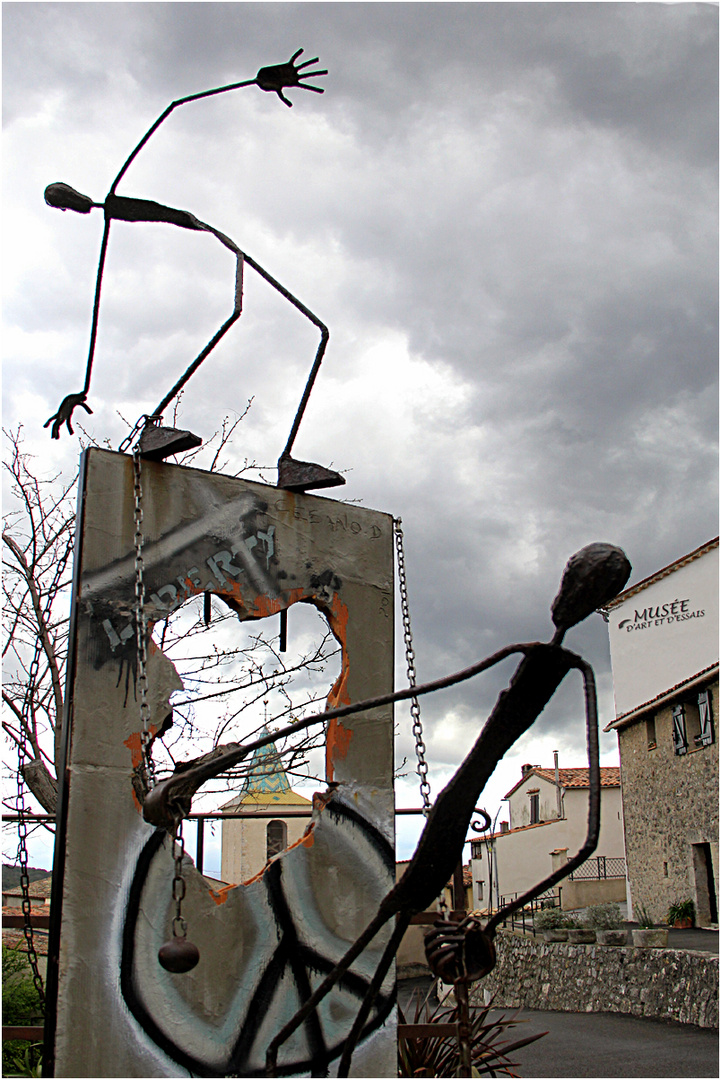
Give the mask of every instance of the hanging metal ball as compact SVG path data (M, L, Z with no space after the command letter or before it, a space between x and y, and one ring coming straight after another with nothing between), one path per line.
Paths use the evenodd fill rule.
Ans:
M166 970L173 973L185 973L191 970L198 964L200 957L199 951L196 945L184 938L173 937L170 941L166 942L158 951L158 959L161 966Z

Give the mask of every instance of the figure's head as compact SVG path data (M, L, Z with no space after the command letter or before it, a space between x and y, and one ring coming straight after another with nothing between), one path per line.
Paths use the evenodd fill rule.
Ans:
M631 565L622 549L606 543L592 543L574 554L567 563L558 593L551 606L553 622L561 634L615 597L623 588L631 572Z
M63 210L70 209L80 213L88 213L95 204L93 200L64 183L58 182L51 184L45 189L44 196L46 203L51 206Z

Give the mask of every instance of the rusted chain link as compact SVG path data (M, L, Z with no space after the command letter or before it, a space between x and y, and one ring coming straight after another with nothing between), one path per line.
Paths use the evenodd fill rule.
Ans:
M417 684L407 585L402 524L402 518L395 518L394 523L399 583L407 673L410 687L414 689ZM428 781L428 765L425 759L426 748L423 738L423 730L419 703L417 697L412 697L410 705L410 711L413 723L412 730L414 736L417 761L417 770L420 780L420 790L423 807L423 813L427 817L431 810L430 793L430 785Z
M187 938L187 925L182 916L182 903L186 893L186 886L183 874L184 843L181 818L178 822L173 839L173 855L175 871L172 884L172 896L175 903L175 915L172 923L173 937L178 938Z
M22 901L23 929L33 981L43 1008L45 1003L44 983L39 968L39 963L34 941L31 913L30 884L28 870L27 836L28 832L24 802L25 786L23 767L27 753L27 734L24 714L20 724L20 741L18 745L18 761L17 782L15 803L18 816L18 839L17 862L20 867L20 885ZM38 643L30 668L26 704L29 710L29 696L34 686L39 666L40 648Z
M144 543L142 497L142 478L140 452L136 446L133 453L134 491L135 601L137 656L137 684L140 696L141 742L142 763L144 784L149 790L155 786L155 773L150 746L152 739L150 728L150 708L148 703L147 660L147 623L144 606L144 571L143 548Z

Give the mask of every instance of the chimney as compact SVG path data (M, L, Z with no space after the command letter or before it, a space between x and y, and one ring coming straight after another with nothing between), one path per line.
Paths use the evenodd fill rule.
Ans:
M559 756L558 751L554 751L554 775L556 787L557 813L557 817L561 819L563 815L562 808L562 795L560 783L559 766Z
M509 823L503 820L500 824L500 829L501 833L508 833L509 831Z
M523 764L521 768L522 770L522 776L525 776L532 769L532 765L528 764Z

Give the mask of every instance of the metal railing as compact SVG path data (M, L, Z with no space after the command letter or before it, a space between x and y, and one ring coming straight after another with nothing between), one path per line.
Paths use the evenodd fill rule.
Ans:
M569 880L600 880L626 878L626 862L624 857L614 857L599 856L589 859L569 874Z
M520 910L512 912L510 916L502 922L505 928L509 927L513 930L518 929L524 932L534 932L534 917L537 912L551 908L561 908L562 887L560 886L547 892L532 900ZM519 893L518 892L505 896L499 898L500 909L511 903L518 897Z

